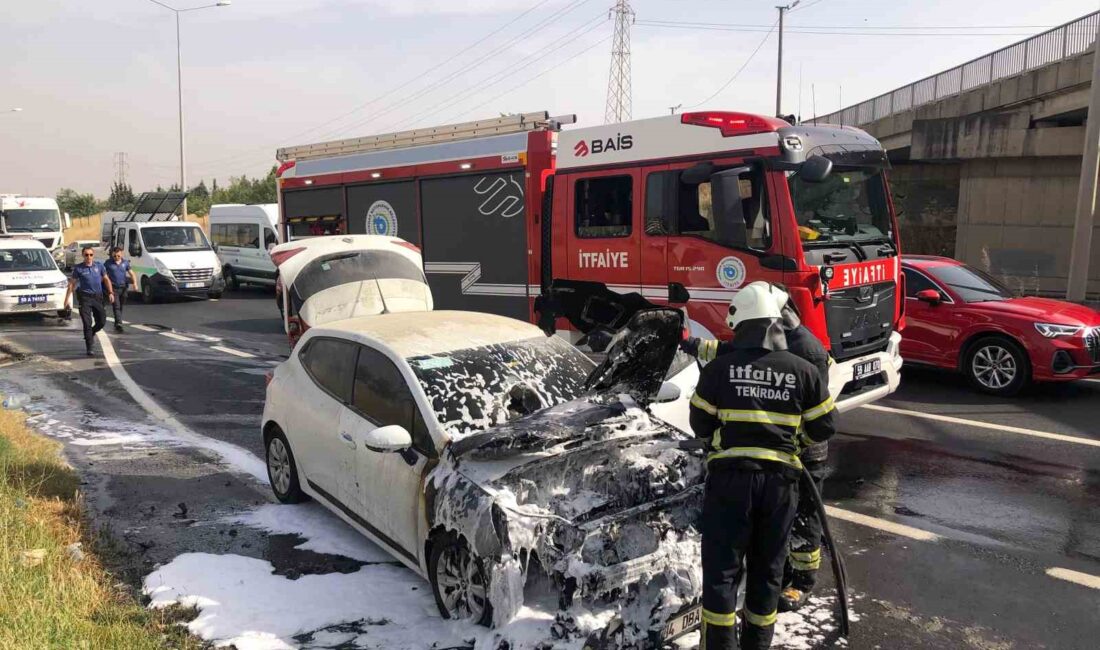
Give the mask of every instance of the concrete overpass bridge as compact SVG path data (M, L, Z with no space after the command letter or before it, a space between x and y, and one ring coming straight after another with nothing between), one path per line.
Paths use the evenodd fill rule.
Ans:
M948 255L989 270L1026 294L1065 295L1083 154L1100 12L1096 12L940 73L812 121L857 126L879 138L894 164L892 179L905 251ZM1094 226L1088 294L1100 295L1100 222Z

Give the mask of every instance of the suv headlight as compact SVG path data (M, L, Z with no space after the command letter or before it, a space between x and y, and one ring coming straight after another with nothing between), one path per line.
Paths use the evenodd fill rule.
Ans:
M173 278L171 270L160 260L154 258L154 265L158 273L159 273L169 278Z
M1057 324L1051 323L1035 323L1036 330L1043 336L1047 338L1055 338L1061 336L1073 336L1082 330L1083 326Z

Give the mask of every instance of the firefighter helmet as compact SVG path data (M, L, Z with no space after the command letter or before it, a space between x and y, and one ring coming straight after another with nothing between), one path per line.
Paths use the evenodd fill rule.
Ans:
M739 324L745 321L757 319L781 319L780 297L778 293L783 293L783 303L786 303L786 293L763 281L757 281L749 284L736 293L731 301L726 323L734 331Z

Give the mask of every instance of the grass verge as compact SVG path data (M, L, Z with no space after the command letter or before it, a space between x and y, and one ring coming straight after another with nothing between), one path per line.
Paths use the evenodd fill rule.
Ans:
M124 648L128 649L163 648L191 649L205 647L178 623L188 612L147 610L136 601L130 587L114 580L95 551L101 547L85 527L77 474L61 460L58 444L29 430L20 412L0 409L0 649L17 648ZM78 551L71 545L79 543L83 546Z

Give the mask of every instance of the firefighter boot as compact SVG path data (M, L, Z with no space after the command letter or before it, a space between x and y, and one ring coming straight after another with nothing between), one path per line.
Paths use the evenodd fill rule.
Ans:
M791 612L796 611L802 607L808 599L810 594L808 590L802 590L792 584L784 588L780 595L778 605L778 612Z
M763 627L754 625L745 620L741 621L740 646L741 650L767 650L770 648L775 626L774 623Z

